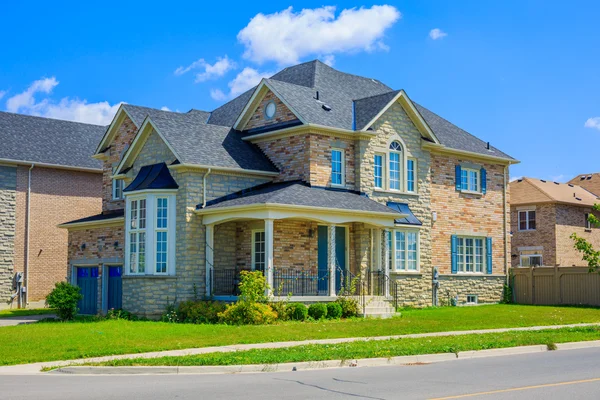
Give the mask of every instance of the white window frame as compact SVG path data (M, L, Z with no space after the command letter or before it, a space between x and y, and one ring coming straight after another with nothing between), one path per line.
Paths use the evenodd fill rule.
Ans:
M331 161L330 165L331 169L331 186L337 187L341 187L345 186L345 153L344 149L338 148L332 148L331 151ZM333 156L334 152L339 152L340 154L340 161L341 165L340 172L341 176L340 183L334 183L333 178L334 174L333 167L334 159L333 161Z
M404 188L405 184L405 171L406 169L404 157L404 147L401 142L397 140L393 140L388 146L388 158L387 163L388 167L387 172L388 190L396 192L402 192ZM392 154L398 155L398 188L392 188ZM390 149L395 142L400 146L400 150L396 150Z
M543 266L543 256L541 252L541 251L533 253L533 250L531 254L523 254L523 250L520 253L520 259L519 266L524 267L531 267L532 265L530 259L535 257L539 257L540 258L540 262L539 266ZM529 259L528 265L524 265L523 262L525 259Z
M124 197L123 191L124 187L124 180L120 179L112 179L112 200L122 200Z
M477 274L475 275L485 274L487 266L486 237L480 236L464 236L457 236L456 249L456 262L457 274ZM472 253L473 260L472 263L472 271L467 271L467 245L467 240L473 240ZM481 270L477 271L476 252L477 247L476 243L477 240L481 240ZM459 244L462 240L463 245ZM461 247L463 248L463 252L461 252ZM463 261L461 262L461 255Z
M460 181L461 192L480 193L482 192L481 171L475 168L461 167L461 177L460 175L461 183ZM473 189L471 178L471 174L475 174L475 180L477 187ZM466 173L466 177L467 179L466 183L466 187L464 186L463 181L463 174Z
M464 303L470 305L474 305L478 304L478 295L468 294L466 297L466 303ZM469 302L470 298L474 299L471 302L470 300Z
M374 164L374 171L373 169L374 176L374 180L373 184L376 189L385 189L386 185L386 158L385 154L381 153L375 153L374 156L373 160ZM376 170L375 157L380 157L381 159L381 173L379 177L381 182L381 186L377 186L376 181L377 176L376 174Z
M126 235L127 271L128 275L143 275L146 273L147 261L147 227L148 223L147 216L147 202L146 198L134 198L129 203L127 209L126 229L127 233ZM133 256L131 246L134 244L131 239L132 234L135 236L135 250ZM131 272L131 267L132 255L135 259L135 270ZM140 267L140 255L143 254L144 266L142 271ZM143 243L144 252L140 251ZM144 206L142 209L142 202L144 202Z
M417 161L415 158L409 157L408 159L407 157L406 168L406 191L410 193L416 193L418 189L417 188ZM410 174L409 163L412 162L413 166L412 170L413 176L412 178L413 188L411 191L409 188L410 179L409 172Z
M536 210L532 209L533 210L518 210L518 231L535 231L537 227L537 215ZM530 220L529 215L532 211L535 215L534 221L535 227L533 228L530 227ZM521 224L522 220L521 213L525 213L525 216L526 228L524 229L521 228Z
M390 231L391 233L391 241L390 250L391 260L390 267L393 272L410 273L418 273L420 270L420 231L417 229L398 228ZM408 269L408 257L409 253L408 244L408 235L413 233L416 237L416 269ZM405 237L404 243L405 243L403 251L404 253L404 268L401 267L397 256L398 249L397 246L397 233L404 233ZM389 241L389 238L385 239Z
M126 209L125 256L125 260L124 271L125 275L139 275L144 276L153 275L164 276L175 275L176 239L176 197L173 191L155 190L125 194L126 204ZM130 236L132 232L145 232L145 272L130 273L131 242ZM146 224L145 229L141 228L136 231L131 229L131 222L132 214L131 212L132 202L138 201L138 209L140 200L146 200ZM167 239L166 254L167 267L165 272L157 272L156 253L157 232L167 232ZM161 228L157 227L157 207L159 198L167 198L167 228Z
M256 260L256 234L260 233L265 234L265 229L256 229L251 231L252 236L251 241L252 245L251 254L251 266L253 271L258 270ZM263 242L264 248L263 252L264 256L263 267L262 272L266 271L266 237L263 236Z

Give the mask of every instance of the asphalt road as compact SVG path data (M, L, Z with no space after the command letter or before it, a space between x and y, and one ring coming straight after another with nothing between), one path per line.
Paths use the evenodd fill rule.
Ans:
M67 376L62 374L26 376L0 376L0 399L42 399L46 400L101 399L153 400L158 399L318 399L425 399L440 398L463 399L569 399L600 399L600 349L589 349L538 353L529 355L494 357L446 362L434 364L406 366L350 368L294 372L224 375Z

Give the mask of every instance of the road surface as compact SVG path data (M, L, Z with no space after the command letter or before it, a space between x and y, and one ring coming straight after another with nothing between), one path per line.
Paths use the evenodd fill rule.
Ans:
M157 399L278 399L464 399L546 399L600 399L600 348L521 355L460 360L434 364L406 366L350 368L294 372L224 375L167 375L91 376L57 374L38 376L0 376L0 399L41 399L45 400L102 399L152 400Z

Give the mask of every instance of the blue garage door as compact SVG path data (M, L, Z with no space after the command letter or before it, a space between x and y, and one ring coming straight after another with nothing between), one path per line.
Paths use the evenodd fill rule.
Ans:
M108 309L122 309L122 266L110 266L108 269L108 282L107 305Z
M77 267L77 286L80 287L83 298L78 304L79 314L97 314L98 284L98 267Z

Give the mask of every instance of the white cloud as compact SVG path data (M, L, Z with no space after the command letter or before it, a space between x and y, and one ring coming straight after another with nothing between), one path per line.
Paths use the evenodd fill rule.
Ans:
M565 179L565 175L563 174L558 174L560 175L551 176L551 181L555 182L559 182L559 183L564 181Z
M331 67L333 67L333 66L335 62L335 56L331 55L326 55L328 56L323 57L322 62Z
M6 95L7 91L4 90L0 90L0 99L1 99Z
M600 117L592 117L594 118L590 118L585 122L584 127L589 128L594 128L600 130Z
M207 63L204 59L200 59L185 67L181 66L176 69L174 73L178 76L182 75L192 70L199 69L203 70L203 72L197 73L195 78L195 82L202 82L220 77L224 75L229 71L236 68L236 64L226 56L224 57L217 57L217 61L213 64Z
M35 99L36 94L50 94L54 88L60 83L54 77L34 81L26 90L18 94L7 99L6 104L7 111L39 116L94 124L105 125L110 123L121 103L110 105L108 102L88 103L87 100L73 99L66 97L57 102L47 97L39 101Z
M167 108L169 107L164 106L160 108L160 110L165 111L171 111L171 109Z
M443 32L441 29L437 28L430 30L429 36L431 39L436 40L440 39L447 36L447 33Z
M233 98L241 94L259 83L263 78L267 78L273 75L275 72L260 72L257 70L246 66L232 81L228 83L229 91L228 95L218 89L211 89L211 97L216 100L221 101L229 98Z
M383 42L384 32L401 18L401 14L395 7L388 5L345 9L336 17L336 8L332 6L310 9L304 9L296 13L291 6L283 11L265 15L260 13L253 17L247 26L239 32L237 38L245 47L244 57L260 64L267 61L274 61L282 65L298 63L300 59L309 55L329 56L333 54L381 49L388 49Z

